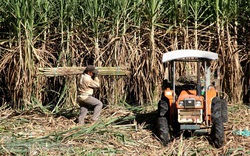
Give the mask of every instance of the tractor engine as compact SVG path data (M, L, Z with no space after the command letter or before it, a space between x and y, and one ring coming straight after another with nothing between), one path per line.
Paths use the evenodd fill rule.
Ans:
M192 124L200 124L203 122L204 106L204 102L203 104L204 99L203 96L196 96L196 90L183 90L179 96L178 101L177 99L176 104L178 119L178 123L183 124L189 123Z
M202 123L203 121L202 117L203 115L203 109L195 109L202 106L202 102L198 100L195 100L195 98L186 98L183 100L179 100L178 103L179 108L177 112L178 114L178 122L181 123ZM182 107L184 108L181 108Z

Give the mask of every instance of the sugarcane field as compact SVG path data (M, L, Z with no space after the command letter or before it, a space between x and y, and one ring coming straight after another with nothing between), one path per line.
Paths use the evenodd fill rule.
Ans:
M122 155L165 156L241 156L250 155L250 2L238 0L117 0L60 0L56 1L46 0L1 0L0 5L0 156L50 156L54 155L77 156Z

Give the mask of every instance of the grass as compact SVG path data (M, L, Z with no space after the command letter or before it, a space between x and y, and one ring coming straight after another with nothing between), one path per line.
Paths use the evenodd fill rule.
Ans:
M9 109L1 109L0 132L0 153L7 155L88 155L212 155L220 154L231 155L250 154L249 137L237 136L232 133L233 130L244 129L249 125L250 109L246 106L242 105L229 106L229 122L226 126L226 142L225 146L219 149L213 148L209 143L208 136L198 136L187 138L181 135L175 138L167 147L163 147L155 135L154 119L156 114L154 108L135 109L125 106L116 107L108 106L103 111L100 121L93 125L78 126L75 120L78 114L77 113L69 115L63 113L59 116L55 114L37 113L37 110L19 112ZM138 116L143 115L143 119L139 119ZM241 120L240 124L236 122ZM65 116L70 117L72 118L66 118ZM71 114L73 111L69 111Z

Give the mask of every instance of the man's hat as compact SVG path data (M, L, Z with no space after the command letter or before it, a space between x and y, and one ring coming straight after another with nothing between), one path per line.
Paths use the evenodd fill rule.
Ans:
M84 71L85 73L89 72L93 72L95 69L96 68L92 65L88 65L85 69Z

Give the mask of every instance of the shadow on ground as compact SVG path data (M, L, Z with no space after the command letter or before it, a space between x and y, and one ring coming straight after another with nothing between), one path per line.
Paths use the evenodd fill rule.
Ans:
M74 119L74 122L78 123L77 118L79 116L78 109L74 108L70 108L72 109L59 109L61 110L55 113L55 118L63 116L64 117L70 120Z
M155 135L157 132L156 125L157 127L157 111L154 111L152 112L147 113L143 114L139 114L141 113L136 114L136 118L135 119L137 123L141 125L143 124L145 125L145 129L152 131Z
M151 112L143 114L137 114L135 120L136 120L138 124L143 124L145 125L144 128L151 131L154 137L156 137L157 140L159 140L157 132L157 111L152 111L154 112ZM203 136L208 140L209 144L213 146L213 142L210 137L209 133L194 133L194 131L189 131L179 130L179 128L173 129L171 127L170 136L171 134L171 138L170 142L171 142L175 139L179 139L181 136L185 139L188 139L195 136L200 137L198 136Z

